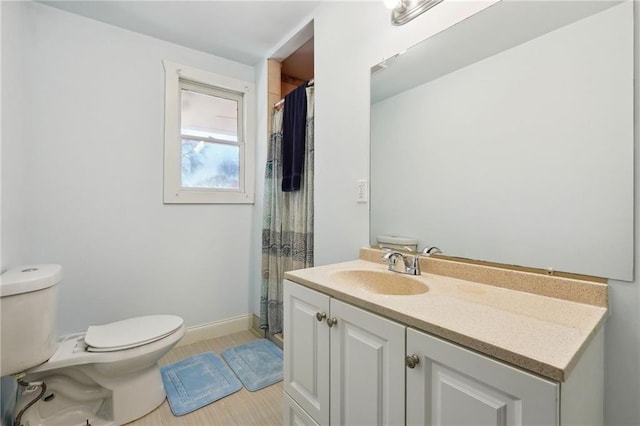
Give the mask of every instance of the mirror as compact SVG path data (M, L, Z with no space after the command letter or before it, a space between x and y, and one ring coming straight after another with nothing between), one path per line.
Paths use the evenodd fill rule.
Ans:
M419 248L434 244L451 256L623 280L633 280L633 195L634 121L633 8L632 2L518 1L504 0L372 68L371 107L370 243L377 246L377 235L396 235L418 239Z

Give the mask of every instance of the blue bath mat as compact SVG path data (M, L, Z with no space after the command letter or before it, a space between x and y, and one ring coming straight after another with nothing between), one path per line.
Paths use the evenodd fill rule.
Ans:
M222 351L222 356L236 374L247 390L251 391L255 391L283 380L283 355L282 350L269 340L265 339L261 339L255 341Z
M178 362L165 366L161 368L162 378L171 410L175 416L184 415L240 390L243 386L226 364L215 353L209 352L193 356Z

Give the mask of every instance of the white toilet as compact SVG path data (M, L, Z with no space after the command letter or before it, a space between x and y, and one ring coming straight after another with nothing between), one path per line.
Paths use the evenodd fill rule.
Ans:
M25 425L89 425L96 426L121 425L143 416L159 406L166 397L157 361L172 348L186 333L182 318L171 315L155 315L132 318L104 325L89 327L86 333L75 334L58 339L55 331L57 312L57 285L62 277L61 265L48 264L23 266L7 270L0 277L1 348L0 359L0 376L25 373L20 380L27 382L45 382L47 391L40 400L24 412L20 421ZM17 413L39 394L40 386L21 388L15 412Z

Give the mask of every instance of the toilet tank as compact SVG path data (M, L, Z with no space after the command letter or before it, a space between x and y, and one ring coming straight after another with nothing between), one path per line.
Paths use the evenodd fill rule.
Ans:
M417 251L418 245L418 240L413 238L397 236L385 235L381 235L376 237L377 242L379 247L383 249L387 248L395 250L406 250L414 252Z
M60 265L51 264L25 265L9 269L0 275L0 375L4 376L21 372L47 361L55 353L57 346L57 285L62 277L62 269Z

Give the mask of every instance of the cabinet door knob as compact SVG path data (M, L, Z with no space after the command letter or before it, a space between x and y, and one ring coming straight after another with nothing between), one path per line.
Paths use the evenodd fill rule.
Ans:
M337 324L337 319L335 318L327 318L327 323L329 327L332 327Z
M326 318L327 317L326 313L322 312L317 312L316 315L316 317L319 322Z
M420 359L417 355L413 354L413 355L406 356L405 361L405 363L407 367L412 369L416 367L416 365L418 365L420 361Z

